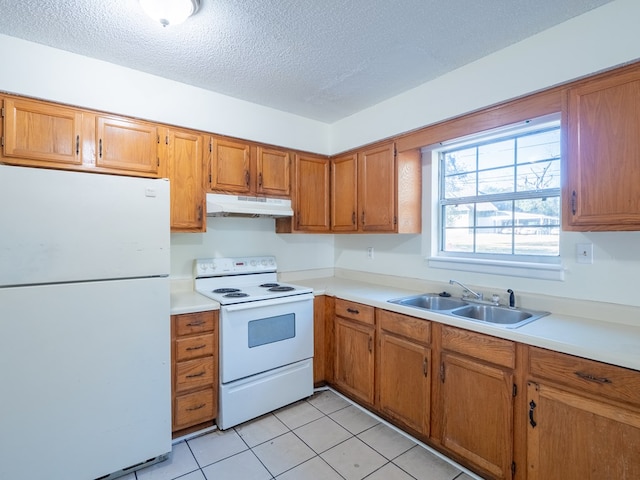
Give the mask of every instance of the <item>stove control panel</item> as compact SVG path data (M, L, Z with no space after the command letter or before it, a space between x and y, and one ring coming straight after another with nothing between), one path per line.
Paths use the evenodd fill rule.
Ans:
M222 258L212 258L196 259L194 262L194 276L198 278L216 276L222 276L271 272L277 272L277 267L275 257L271 256L261 256L259 257L244 257Z

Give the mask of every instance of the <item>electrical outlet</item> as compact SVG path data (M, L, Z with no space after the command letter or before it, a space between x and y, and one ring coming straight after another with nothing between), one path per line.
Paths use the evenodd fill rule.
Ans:
M593 264L593 244L589 243L582 244L576 244L576 259L577 263L584 264Z
M367 250L367 258L371 260L374 258L374 248L372 247L368 247Z

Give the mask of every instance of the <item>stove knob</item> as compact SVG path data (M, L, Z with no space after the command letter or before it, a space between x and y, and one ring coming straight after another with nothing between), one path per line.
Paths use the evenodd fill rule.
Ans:
M250 261L251 266L255 267L257 265L257 261L254 259Z

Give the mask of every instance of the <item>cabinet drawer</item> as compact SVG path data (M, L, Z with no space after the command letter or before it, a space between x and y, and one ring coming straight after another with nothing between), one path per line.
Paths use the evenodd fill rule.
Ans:
M213 331L214 327L214 312L210 311L205 312L200 312L188 314L184 314L176 316L175 330L176 336L182 336L184 335L201 333Z
M176 339L175 359L179 362L205 356L212 356L214 348L214 336L211 334L205 334L196 336Z
M614 400L640 405L640 372L633 370L602 363L535 347L529 347L529 373L535 377L549 380L590 393L605 397Z
M211 420L217 415L214 410L215 404L214 390L211 388L188 394L177 396L175 400L174 419L174 429L184 428Z
M374 307L340 299L336 299L335 304L335 315L354 320L366 324L374 325L375 322L374 317Z
M498 365L513 369L515 366L515 343L510 341L453 327L442 326L442 348L446 350L457 352Z
M425 344L429 344L431 340L431 322L413 317L384 310L378 309L376 312L377 321L381 329L407 338Z
M213 357L205 357L205 358L176 363L175 380L175 392L181 392L200 387L211 385L214 379L214 361Z

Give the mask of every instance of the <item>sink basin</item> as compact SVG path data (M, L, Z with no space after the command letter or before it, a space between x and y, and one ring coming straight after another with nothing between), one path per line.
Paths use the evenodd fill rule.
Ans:
M448 297L442 297L437 294L422 294L418 295L391 300L388 302L428 310L435 310L437 311L450 310L467 305L467 303L461 300Z
M549 314L549 312L544 312L521 309L513 309L499 306L487 305L469 305L454 310L450 313L455 316L494 324L503 325L509 328L516 328L530 322Z
M519 308L509 308L505 306L489 305L467 301L457 298L443 297L436 293L427 293L389 300L387 302L409 307L436 312L458 318L500 326L507 328L517 328L549 314L549 312L538 311Z

